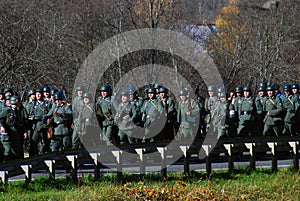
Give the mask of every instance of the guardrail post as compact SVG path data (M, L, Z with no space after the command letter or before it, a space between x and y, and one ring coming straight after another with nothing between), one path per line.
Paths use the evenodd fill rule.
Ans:
M78 173L77 162L78 156L76 155L68 155L66 156L67 158L71 163L72 169L72 173L71 175L74 182L77 183L78 181Z
M299 169L299 156L298 152L299 146L299 142L293 141L295 142L288 142L291 147L292 147L293 155L293 161L294 171L298 171Z
M189 146L179 146L183 153L184 157L184 174L187 176L189 176Z
M210 153L211 149L211 145L202 145L203 148L206 156L206 171L208 175L210 175L212 170L211 158Z
M6 186L8 183L8 171L0 171L0 176L4 185Z
M49 173L49 178L51 179L55 179L55 160L46 160L43 162L47 165Z
M31 173L32 165L21 165L21 167L25 173L25 182L27 186L31 181L32 177L32 171Z
M122 155L122 151L112 151L112 154L116 157L117 167L117 179L121 180L122 178L122 157L121 157Z
M277 161L277 143L275 142L270 142L272 143L267 143L268 147L271 149L272 157L272 171L276 171L278 170Z
M248 150L249 148L250 158L250 168L253 170L257 169L256 168L256 156L255 147L255 143L245 143L245 145L247 148Z
M144 149L142 148L139 148L135 149L135 150L139 156L140 160L140 175L145 175L145 168L144 153Z
M167 147L157 147L158 151L161 155L161 171L162 177L166 177L167 175L166 159L166 153Z
M94 180L100 180L100 153L90 153L90 155L94 162Z
M232 157L233 152L232 154L233 150L232 151L233 147L233 144L224 144L224 146L228 153L228 166L229 172L233 172L232 171L234 168L233 155Z

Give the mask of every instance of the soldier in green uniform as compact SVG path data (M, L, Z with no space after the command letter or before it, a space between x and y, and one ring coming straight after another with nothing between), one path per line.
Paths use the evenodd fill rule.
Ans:
M100 87L101 96L98 99L96 105L96 113L98 120L99 123L102 129L102 134L103 140L108 144L106 145L110 145L113 143L118 143L118 140L116 130L116 126L114 122L114 118L115 110L113 103L112 91L112 87L107 84L105 84Z
M157 99L156 92L155 88L151 87L147 89L147 94L148 98L149 99L145 100L144 105L141 112L142 112L142 120L144 123L145 131L145 135L143 139L144 141L149 142L157 140L157 136L163 127L162 123L160 121L161 116L163 113L163 107L160 101Z
M238 112L239 118L238 135L241 136L254 136L255 134L255 130L256 128L254 127L255 123L255 118L257 113L256 110L254 98L251 96L251 92L250 88L246 86L246 87L243 88L243 97L241 100L241 104L240 102Z
M265 87L263 86L259 86L257 90L257 96L255 98L255 105L257 113L256 118L256 122L255 126L256 130L257 131L255 135L257 136L261 136L263 132L264 125L263 121L265 116L264 110L264 106L266 98L265 93Z
M265 115L264 122L264 127L263 134L264 136L268 135L272 135L273 131L277 137L278 136L281 134L282 130L282 105L281 101L279 97L275 96L273 87L272 86L268 86L266 90L267 92L267 97L264 106L264 111Z
M129 100L130 104L133 104L137 111L135 112L137 112L136 117L137 115L137 121L136 119L135 124L139 127L143 127L143 123L145 122L142 122L142 115L141 111L143 107L143 102L144 102L143 98L142 98L138 96L138 92L137 89L130 87L128 91L129 95Z
M0 89L0 112L1 112L5 105L4 97L3 93L3 89L1 87Z
M7 87L3 89L3 92L4 96L10 96L14 95L13 89L9 87Z
M81 111L84 104L83 99L84 87L80 85L79 84L76 88L77 95L74 97L72 105L73 114L73 118L74 122L73 123L74 125L77 124L79 112ZM72 149L77 149L79 148L81 143L80 140L78 131L78 127L75 126L73 130L72 137Z
M45 125L43 121L44 117L49 111L45 102L43 99L42 93L43 93L41 89L36 89L35 92L36 99L33 103L33 108L31 108L31 111L28 118L31 122L32 128L29 138L30 138L30 143L29 156L38 155L38 153L43 155L46 151L50 151L50 147L49 141L47 138Z
M206 114L204 121L205 121L206 133L207 133L210 127L210 124L212 120L212 113L214 109L215 104L219 101L217 97L215 96L214 91L214 87L211 85L207 87L209 97L205 99L204 110L205 108Z
M283 109L284 113L285 111L284 120L284 124L283 135L287 135L292 136L294 135L294 131L292 125L294 122L295 115L296 111L296 100L294 100L294 97L291 91L291 87L289 84L285 84L284 87L284 95L282 99Z
M71 126L72 120L72 111L71 106L67 104L63 98L62 94L60 92L56 92L54 95L55 104L48 113L47 115L48 119L48 125L53 128L53 135L51 139L50 145L52 153L53 152L58 151L62 148L67 149L71 148L71 138L69 130Z
M95 112L94 105L91 104L92 96L92 94L88 92L84 92L82 96L83 100L83 104L78 114L77 121L75 122L74 120L74 124L79 136L82 143L86 146L91 146L95 147L97 143L99 140L99 136L94 132L92 128L95 128L97 121L95 117Z
M51 90L49 86L44 86L42 89L43 94L43 98L47 108L49 111L51 108L53 103L51 99L51 95L50 92Z
M217 131L217 139L219 139L222 137L228 137L229 135L228 131L229 125L229 119L231 118L230 114L230 110L234 108L233 107L232 104L230 109L230 106L227 100L226 95L223 91L219 95L219 100L220 100L215 106L216 111L215 114L215 118L214 118L212 123L216 129Z
M21 104L19 96L12 96L10 100L11 106L7 108L0 113L0 119L1 141L4 148L4 162L13 159L19 159L24 157L23 146L23 142L27 135L27 128L26 124L27 120L27 114L25 109L21 109Z
M175 125L176 117L177 113L175 108L175 104L172 98L168 96L168 89L164 87L160 87L159 90L160 100L164 109L164 114L166 118L166 120L164 128L160 133L159 139L166 141L172 141L174 138Z
M115 122L118 127L118 135L120 139L120 143L121 145L128 144L132 144L136 142L136 139L132 136L133 132L133 129L136 127L135 122L137 122L137 109L135 104L131 104L129 101L128 92L126 91L122 91L121 94L121 102L119 103L115 117Z
M198 126L199 120L200 109L198 103L197 105L197 101L190 97L188 97L188 93L185 89L181 89L179 94L180 96L180 101L178 105L177 116L177 121L180 126L179 128L179 132L181 133L183 139L194 139L197 133L196 127Z

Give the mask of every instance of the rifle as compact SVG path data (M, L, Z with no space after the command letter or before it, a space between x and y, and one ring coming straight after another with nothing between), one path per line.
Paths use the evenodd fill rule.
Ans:
M26 101L24 100L25 94L27 90L28 85L26 84L24 88L22 89L24 89L22 93L20 99L21 99L21 103L22 102Z
M47 126L49 126L48 130L47 131L47 139L51 139L53 136L53 128L54 127L50 126L54 118L54 117L57 113L60 108L60 105L58 105L51 117L47 120Z

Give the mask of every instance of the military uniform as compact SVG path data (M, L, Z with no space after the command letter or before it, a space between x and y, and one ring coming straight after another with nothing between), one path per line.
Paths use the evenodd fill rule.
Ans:
M281 134L282 128L282 104L280 98L274 95L267 97L264 106L265 117L264 120L264 129L263 134L264 136L268 135L274 131L275 135L278 136ZM267 91L269 94L269 91L273 91L273 88L271 87L267 87Z
M109 85L102 85L100 89L101 93L103 92L107 92L107 96L103 97L102 96L98 98L96 105L96 112L98 120L102 129L103 140L109 145L112 143L118 143L118 139L116 133L116 126L114 122L114 118L115 110L113 106L113 98L111 94L112 92Z
M115 117L115 122L118 127L118 135L120 139L120 145L129 144L127 143L132 144L136 142L136 139L132 136L133 132L133 130L136 126L136 124L135 124L138 120L136 104L131 104L128 99L128 93L124 91L120 94L123 96L127 96L127 100L122 101L119 103Z
M145 131L144 141L148 142L150 141L154 141L155 137L157 140L157 136L161 130L162 130L164 125L160 121L161 116L163 113L163 108L162 103L158 100L156 95L156 91L154 88L150 87L147 91L148 97L152 95L148 95L150 94L154 94L152 98L148 98L144 103L144 105L141 111L143 115L142 119L144 123Z
M286 135L292 136L294 135L294 131L292 127L294 123L295 119L296 108L296 104L297 100L294 100L294 97L292 93L291 95L291 89L290 85L284 85L284 88L285 94L282 98L283 111L285 112L284 119L284 127L283 134Z
M264 125L263 121L265 116L264 110L264 106L266 98L264 95L264 91L265 89L263 87L259 87L258 89L258 93L261 93L261 95L258 94L255 98L255 105L257 113L256 118L255 129L256 127L256 134L254 135L258 136L262 135L263 131Z
M182 138L185 139L194 139L194 136L195 138L197 132L196 127L197 127L199 122L200 110L199 105L198 105L196 100L187 97L187 93L184 89L180 89L180 96L184 96L186 98L183 100L181 99L178 105L177 116L177 121L180 125L179 132L181 132Z
M53 127L53 135L51 139L50 145L52 153L53 152L58 151L62 148L67 149L71 148L71 138L69 130L71 126L72 120L72 111L71 106L63 102L60 104L56 103L47 114L48 118L53 116L52 121L47 123L52 127ZM55 101L56 100L63 100L63 96L58 92L54 94Z
M130 98L129 100L130 104L134 105L134 106L136 109L137 115L136 113L137 119L135 122L135 124L139 127L143 127L144 122L142 122L142 113L141 111L143 107L143 102L144 102L143 98L139 97L137 91L133 89L129 89L128 94L129 92L129 98Z
M0 113L0 127L3 127L5 130L5 132L1 131L1 139L2 145L4 149L4 160L5 162L12 159L19 159L24 157L23 146L24 138L24 134L27 133L27 114L25 110L26 109L19 108L15 108L12 106L7 108ZM14 105L18 105L20 101L18 97L12 95L11 99L11 103Z
M244 136L248 135L250 136L254 136L255 132L255 126L254 128L255 123L256 111L255 102L253 98L249 93L249 97L244 97L241 99L241 103L239 105L238 116L239 114L239 122L238 131L237 131L239 136ZM244 87L242 91L250 93L250 89L249 87Z
M208 92L211 93L212 93L209 97L205 99L204 110L205 108L206 115L204 119L206 130L205 128L206 132L207 133L210 127L210 124L212 120L212 114L214 110L214 107L219 100L218 99L215 95L214 97L213 94L213 89L214 91L213 86L208 86Z

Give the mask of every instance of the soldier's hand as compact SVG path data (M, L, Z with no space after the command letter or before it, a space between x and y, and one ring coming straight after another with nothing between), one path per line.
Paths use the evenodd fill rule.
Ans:
M5 128L3 127L1 127L0 130L1 133L6 133Z
M28 133L24 133L24 139L27 139L28 137Z
M125 115L123 118L123 120L128 121L130 119L130 115Z

